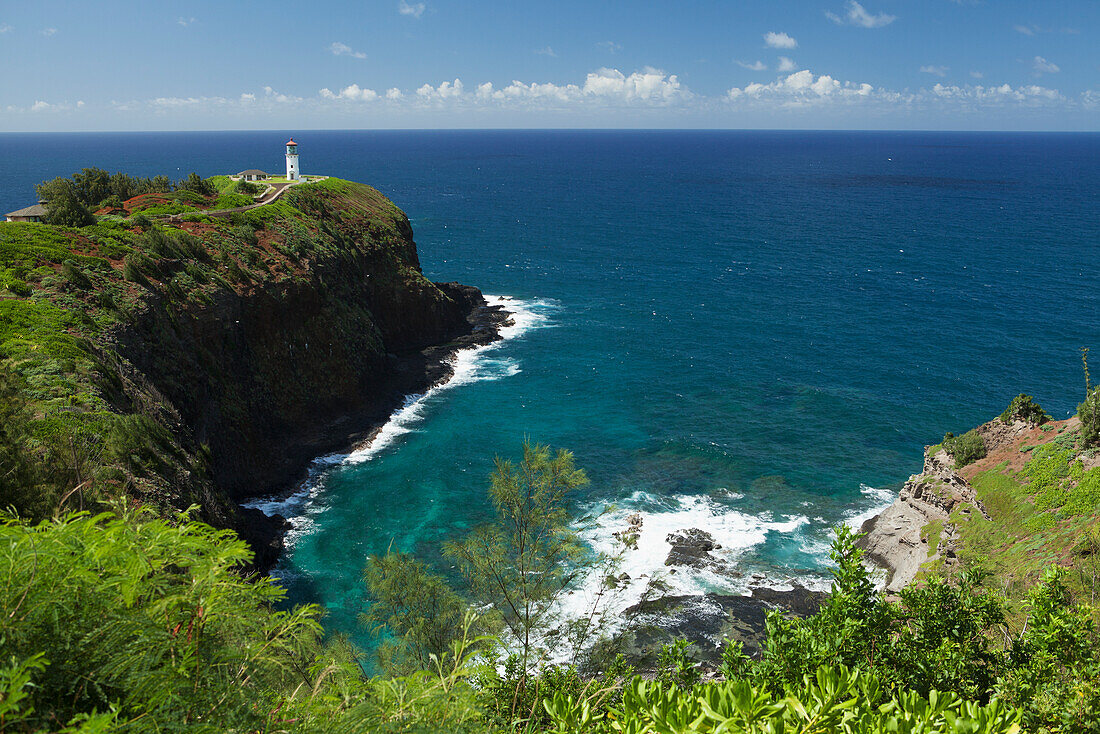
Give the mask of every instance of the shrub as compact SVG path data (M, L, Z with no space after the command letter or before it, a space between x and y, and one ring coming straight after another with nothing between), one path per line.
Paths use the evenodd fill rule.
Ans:
M235 188L236 193L253 196L261 192L261 187L253 183L241 179L236 185Z
M960 468L986 456L987 452L984 440L975 428L962 435L957 437L949 433L945 435L942 446L955 460L955 468Z
M1080 439L1082 448L1087 448L1100 446L1100 384L1091 389L1082 403L1078 405L1077 416L1081 423Z
M129 218L128 223L131 227L136 227L143 230L147 230L153 225L149 218L142 214L137 214Z
M26 297L31 295L32 291L31 287L24 281L20 280L11 280L6 283L7 290L18 296Z
M87 276L73 260L65 260L62 264L61 273L67 282L76 287L82 290L86 290L91 286L91 282Z
M284 594L267 579L251 582L231 570L251 560L247 545L230 533L182 518L173 523L153 518L151 512L122 510L120 514L78 515L28 528L7 516L0 527L0 573L7 581L0 590L0 636L4 641L4 663L38 661L27 667L30 679L25 687L29 730L45 727L55 730L78 715L115 710L132 731L265 731L270 692L303 677L320 633L319 608L307 606L284 612L271 608Z
M186 178L177 183L176 189L182 191L189 191L202 196L211 196L217 193L216 188L208 181L204 179L195 172L190 172Z
M1034 402L1032 396L1021 393L1011 401L1009 405L999 417L1000 422L1009 423L1015 420L1020 420L1030 424L1040 425L1050 420L1050 416L1046 413L1038 403Z

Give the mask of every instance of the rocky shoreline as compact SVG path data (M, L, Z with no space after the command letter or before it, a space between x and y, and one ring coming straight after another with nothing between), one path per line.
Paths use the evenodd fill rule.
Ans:
M896 593L915 579L922 565L940 559L948 569L956 563L956 531L949 518L956 509L965 514L976 512L989 519L988 513L971 485L955 466L954 458L941 448L931 453L929 446L926 450L921 474L911 475L903 486L896 501L882 512L863 523L857 544L865 550L866 558L887 571L886 592ZM1039 425L1018 420L1008 423L995 419L975 429L983 439L987 453L991 455L1017 444Z
M643 671L653 669L663 646L681 637L690 643L692 657L706 670L716 670L721 661L722 650L726 640L739 641L749 656L759 655L765 637L767 613L774 610L790 615L803 617L815 614L828 594L808 589L797 583L790 584L790 589L774 589L763 585L767 578L762 574L753 574L748 594L703 593L699 594L668 594L657 578L651 578L641 599L622 610L615 617L624 623L610 640L610 648ZM670 532L664 540L670 546L664 564L669 575L706 571L734 581L741 580L744 576L731 561L713 553L723 548L705 529L689 527ZM645 523L644 515L636 513L627 517L627 527L615 534L629 549ZM621 584L630 580L625 574L609 581ZM656 591L649 597L649 589Z
M387 354L391 375L382 395L378 396L368 411L351 412L318 429L314 436L294 447L284 491L275 494L292 494L307 480L309 467L318 456L346 452L367 447L408 396L420 394L451 379L454 375L453 358L459 351L489 345L501 339L500 330L512 323L512 314L501 305L489 305L478 288L451 282L433 284L456 302L463 303L466 310L465 326L445 344L429 346L402 354ZM242 520L237 531L257 552L255 568L264 574L277 563L283 550L283 538L291 526L291 522L279 514L267 515L258 509L240 506Z

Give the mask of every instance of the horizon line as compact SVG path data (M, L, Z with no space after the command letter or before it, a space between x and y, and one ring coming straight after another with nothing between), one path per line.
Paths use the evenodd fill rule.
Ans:
M1070 129L1058 130L990 128L986 129L930 128L742 128L686 127L681 128L649 127L487 127L483 128L469 127L443 128L428 127L360 128L217 128L122 130L56 130L52 131L28 130L0 131L0 135L140 134L191 133L282 133L289 131L314 132L552 132L766 132L793 133L960 133L1069 134L1100 135L1100 129Z

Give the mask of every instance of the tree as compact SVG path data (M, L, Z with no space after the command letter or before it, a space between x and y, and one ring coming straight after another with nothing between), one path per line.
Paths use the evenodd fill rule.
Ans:
M95 223L95 219L85 206L80 201L73 183L67 179L57 178L50 181L39 184L36 188L39 197L46 202L47 213L45 219L48 224L63 226L80 227Z
M105 170L97 168L85 168L79 173L73 174L72 178L75 191L78 198L84 206L97 206L111 195L110 182L110 174Z
M570 517L566 504L569 493L588 482L585 472L575 467L572 453L561 449L552 455L549 446L524 443L522 462L517 466L498 457L488 493L497 516L494 521L476 528L462 540L444 544L444 555L455 560L476 597L491 603L519 647L519 653L524 672L528 669L537 633L547 628L553 605L573 577L568 566L580 556L582 545L576 533L568 525Z
M1100 446L1100 385L1094 387L1087 393L1086 398L1077 408L1077 415L1081 423L1080 439L1083 448Z
M1020 420L1032 424L1040 425L1050 420L1050 416L1042 408L1038 403L1033 400L1032 396L1021 393L1011 401L1009 405L999 417L1000 422L1009 423L1015 420Z
M195 172L190 172L188 176L177 184L177 190L187 190L205 196L211 196L218 192L211 183L204 179Z
M408 672L430 669L432 657L442 659L451 649L453 643L463 637L466 605L441 576L431 572L425 564L404 553L388 552L382 556L369 556L363 575L372 602L368 611L360 615L360 621L366 625L386 626L395 638L380 645L377 652L380 667L389 672Z

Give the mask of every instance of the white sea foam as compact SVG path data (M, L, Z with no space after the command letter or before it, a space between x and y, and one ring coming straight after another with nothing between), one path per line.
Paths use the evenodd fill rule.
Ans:
M869 504L865 509L854 509L845 514L845 523L857 531L865 521L880 513L892 504L897 498L896 492L888 489L873 487L861 484L860 489L862 494L866 497Z
M292 528L283 539L286 547L292 547L299 538L310 531L325 508L317 499L324 491L326 472L336 466L357 464L372 460L399 441L401 437L414 431L425 418L425 408L442 393L459 386L475 382L500 379L518 374L522 369L513 358L493 354L506 343L536 328L552 326L551 315L558 305L546 300L524 300L503 296L485 295L489 306L501 306L511 314L511 323L499 329L501 339L490 344L460 350L450 360L452 374L450 378L433 386L423 393L406 396L402 405L374 435L370 441L347 453L335 453L317 458L311 463L306 480L292 494L259 498L245 503L246 507L257 508L269 515L279 514L290 520Z
M737 579L728 572L739 567L739 559L750 549L765 542L770 533L792 534L811 522L804 515L780 515L781 519L757 516L739 511L706 495L695 495L661 498L639 490L609 509L592 508L589 522L582 521L582 537L594 551L609 556L620 556L613 574L630 576L613 591L607 591L605 584L606 567L600 566L590 570L564 598L556 612L564 619L586 618L596 604L602 633L610 632L619 627L622 611L646 598L648 588L656 579L667 587L660 595L702 594L707 592L745 593L755 581L747 574ZM721 547L710 553L726 565L725 571L682 567L670 568L664 565L671 547L665 538L674 531L697 528L708 532ZM635 549L624 549L614 534L628 529L628 516L639 512L643 518ZM770 579L764 583L790 588L786 579ZM553 659L570 654L568 650L561 649L550 652Z

